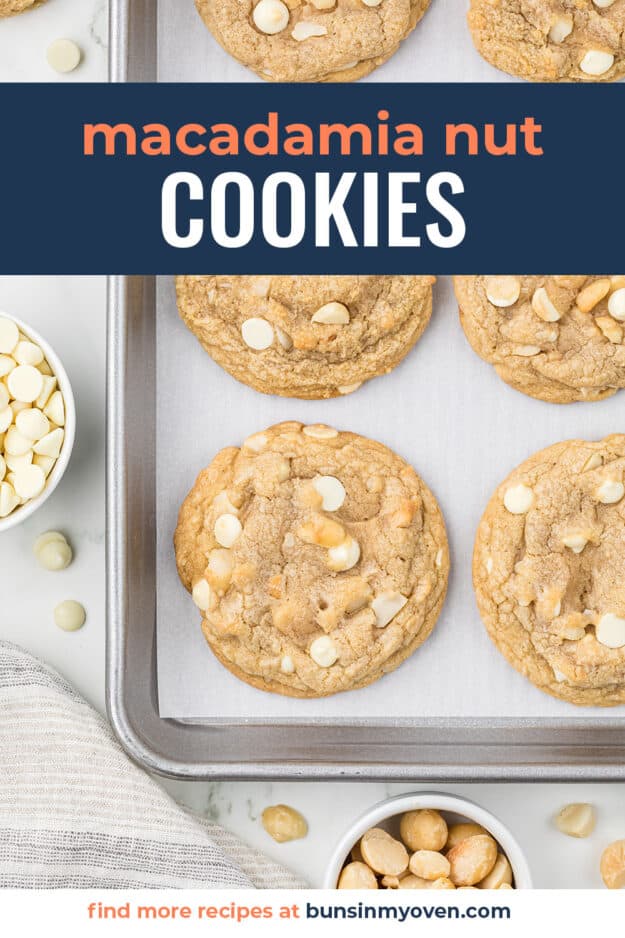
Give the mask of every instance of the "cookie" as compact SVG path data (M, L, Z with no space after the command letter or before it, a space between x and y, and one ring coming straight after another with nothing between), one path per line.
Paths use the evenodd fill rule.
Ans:
M468 22L477 50L491 64L505 72L531 81L554 82L609 81L622 78L625 74L625 0L471 0Z
M438 618L446 592L449 558L444 522L435 498L412 468L381 443L324 426L289 422L276 425L247 439L242 446L223 449L199 476L182 506L174 539L178 574L203 614L202 630L214 654L234 675L256 688L295 697L320 697L367 686L395 668L427 639Z
M7 17L29 10L42 4L46 0L0 0L0 18Z
M431 317L433 276L182 276L177 278L177 297L181 317L212 357L235 378L264 393L311 399L326 398L354 392L365 380L389 372L401 361L422 334Z
M625 702L625 435L617 434L595 443L576 440L558 443L534 455L512 472L496 491L486 509L477 532L473 564L473 577L479 610L492 640L511 664L541 690L577 705L613 706Z
M228 53L266 80L284 82L352 81L364 77L392 56L426 11L431 0L196 0L196 5L202 18L217 40Z
M454 282L463 329L474 350L486 361L492 364L501 378L514 388L530 396L554 403L602 400L625 386L625 275L609 276L499 276L455 277Z

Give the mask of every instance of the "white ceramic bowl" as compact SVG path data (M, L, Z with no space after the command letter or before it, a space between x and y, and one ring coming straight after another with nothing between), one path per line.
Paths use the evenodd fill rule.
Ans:
M518 843L512 834L499 819L470 800L443 793L433 792L415 792L391 798L377 804L358 818L342 836L331 857L323 884L324 888L335 890L342 867L353 846L371 827L381 827L395 836L399 836L399 821L402 814L409 811L421 809L435 809L441 811L447 820L455 823L467 820L479 824L491 833L508 859L512 867L515 889L532 889L532 883L528 864Z
M0 533L12 528L28 518L47 500L57 486L66 471L73 448L76 426L76 416L74 396L68 376L62 363L53 349L44 338L29 325L5 311L0 311L0 317L12 320L24 335L40 347L57 381L57 385L64 398L65 414L64 441L59 456L46 481L46 485L40 494L17 508L5 518L0 519Z

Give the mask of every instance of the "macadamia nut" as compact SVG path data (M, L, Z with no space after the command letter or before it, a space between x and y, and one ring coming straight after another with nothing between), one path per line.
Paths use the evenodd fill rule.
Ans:
M306 820L298 811L287 805L280 804L265 808L262 814L262 825L267 832L278 844L304 838L308 832L308 826Z

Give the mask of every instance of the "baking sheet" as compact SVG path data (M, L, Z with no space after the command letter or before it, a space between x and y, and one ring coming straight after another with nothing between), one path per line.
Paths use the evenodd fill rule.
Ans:
M362 81L373 82L507 82L518 81L487 64L475 50L466 23L467 0L432 0L432 5L416 28L391 59ZM202 22L191 0L159 0L159 81L257 82L262 80L223 50Z
M339 721L456 717L466 718L599 718L605 722L623 716L623 709L578 708L546 696L513 670L489 641L476 609L471 580L471 558L475 528L491 493L509 471L537 450L559 440L576 437L596 439L622 429L622 393L600 403L555 405L533 400L509 388L471 349L461 329L450 278L440 278L435 287L433 317L428 329L404 362L389 375L370 381L351 396L325 401L297 401L262 395L235 381L211 360L177 316L173 280L163 277L158 284L157 325L157 644L159 708L161 716L195 720L285 719ZM326 423L379 439L412 463L437 496L446 519L452 555L449 595L434 633L422 647L396 671L365 689L320 700L292 699L255 690L234 677L214 659L200 631L200 614L177 578L172 543L178 508L198 473L223 446L238 444L249 434L277 422L290 419Z

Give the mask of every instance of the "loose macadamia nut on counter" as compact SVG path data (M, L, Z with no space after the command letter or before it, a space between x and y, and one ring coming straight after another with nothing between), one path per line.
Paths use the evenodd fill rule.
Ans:
M267 807L262 814L262 824L266 831L276 842L281 843L304 838L308 832L308 825L304 817L297 810L287 805L279 804L274 806ZM353 888L367 888L365 887L349 887Z
M619 889L625 887L625 840L618 840L609 845L603 852L600 863L600 867L601 875L605 884L608 889Z
M495 889L514 888L514 876L510 862L494 838L481 825L467 821L450 824L441 812L431 809L419 809L388 819L389 830L378 827L370 828L352 848L338 879L338 888L345 889L373 888L402 890L411 889L453 890L457 888ZM399 831L399 838L393 836L390 831Z
M558 829L563 833L576 838L584 838L589 836L595 828L596 818L594 807L590 804L584 803L575 803L567 805L560 810L555 819L555 823Z

